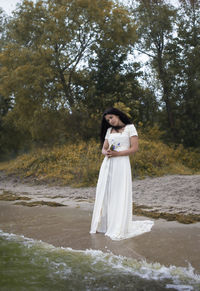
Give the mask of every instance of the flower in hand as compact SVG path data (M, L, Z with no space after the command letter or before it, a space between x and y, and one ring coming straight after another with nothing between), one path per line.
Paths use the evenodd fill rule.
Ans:
M110 150L113 151L115 150L115 145L112 144L110 147Z
M109 149L113 151L117 149L119 146L120 148L120 143L115 144L117 143L112 143Z
M107 150L107 156L109 157L113 157L118 155L118 152L116 150L120 145L120 143L116 144L118 145L112 144L111 143L111 147L110 145L108 152Z

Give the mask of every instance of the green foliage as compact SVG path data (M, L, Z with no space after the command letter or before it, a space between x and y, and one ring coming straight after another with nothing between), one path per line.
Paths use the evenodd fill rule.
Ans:
M176 125L178 138L184 145L189 146L198 147L200 143L199 129L200 127L200 114L199 116L200 108L200 49L200 5L199 1L182 1L182 3L179 15L178 28L178 36L175 43L178 48L177 52L176 73L178 81L174 87L174 94L176 95L176 99L179 105L177 112L177 120Z
M136 40L135 26L126 9L112 1L97 0L55 1L49 1L24 1L17 9L7 25L7 42L3 44L0 53L0 62L2 69L0 73L0 96L12 104L2 118L3 128L0 129L4 135L8 127L13 129L13 133L18 132L24 143L55 144L66 142L69 137L73 140L74 134L85 139L99 134L95 133L95 127L88 119L96 113L102 111L104 107L113 102L113 92L119 88L113 88L118 81L119 74L122 70L121 66L127 56L129 44ZM110 57L105 68L101 63L105 56ZM88 76L98 70L98 78ZM97 62L93 61L95 54L99 56ZM5 148L6 144L2 138L1 144ZM97 84L93 91L95 81ZM109 88L112 83L113 87Z
M161 90L162 100L164 102L166 111L165 110L167 123L170 129L171 134L174 135L174 122L173 101L172 94L171 94L174 76L168 68L169 64L167 57L168 53L167 45L172 42L173 34L173 27L174 21L176 17L176 10L171 6L165 3L165 1L160 0L158 1L140 1L138 6L133 12L137 20L138 27L139 43L139 49L146 53L150 56L151 67L155 73L155 77L159 82Z
M183 144L183 146L199 148L200 140L199 130L200 126L200 57L199 53L200 27L200 6L198 1L180 1L181 5L179 11L166 1L134 1L134 8L124 6L113 0L42 0L35 3L31 1L24 1L19 5L13 16L8 18L0 8L0 158L6 158L10 153L14 154L39 146L60 145L80 139L85 141L91 138L97 139L102 113L106 108L115 105L128 113L136 126L151 136L156 140L162 129L162 139L169 143ZM137 50L149 56L147 70L142 70L142 64L135 61L135 54ZM134 55L130 61L130 53Z
M200 117L199 113L200 109L200 57L199 53L200 37L200 6L199 1L180 1L180 7L177 9L165 1L160 0L158 1L137 1L138 6L131 10L137 22L138 28L137 32L139 39L137 46L138 49L149 56L150 72L148 76L154 82L161 97L161 102L162 110L159 115L159 120L162 129L166 130L165 140L184 144L186 146L198 147L200 143L199 131L200 123Z

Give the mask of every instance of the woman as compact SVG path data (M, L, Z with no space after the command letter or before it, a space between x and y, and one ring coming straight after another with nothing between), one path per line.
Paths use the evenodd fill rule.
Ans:
M96 194L90 233L103 232L112 239L115 240L125 239L150 231L153 225L153 221L132 221L132 183L131 170L129 158L129 154L134 154L138 149L138 139L137 132L134 126L130 121L127 115L115 108L110 108L104 112L102 120L101 129L102 153L105 157L101 166L97 185Z

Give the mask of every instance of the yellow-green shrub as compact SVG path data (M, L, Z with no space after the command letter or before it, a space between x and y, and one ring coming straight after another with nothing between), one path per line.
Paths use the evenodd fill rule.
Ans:
M5 170L9 173L17 174L23 177L28 177L32 176L37 178L41 181L43 180L57 183L73 185L74 184L82 186L86 184L90 185L94 184L94 182L98 174L98 168L100 163L102 159L99 146L96 142L90 141L89 143L83 142L76 144L67 144L63 146L57 147L50 149L40 149L31 153L22 155L8 163L0 163L0 170Z
M179 145L173 152L174 156L176 160L181 162L181 163L187 167L188 167L194 170L195 171L199 171L200 169L200 150L198 149L194 149L196 150L189 148L190 149L186 149L182 146L184 145Z
M93 140L91 140L87 143L82 141L76 144L67 144L62 146L58 146L51 149L40 149L31 152L31 153L22 155L15 159L9 162L0 163L0 170L23 177L34 177L40 181L51 182L49 183L77 186L92 186L96 185L100 166L103 159L99 144ZM197 151L193 152L187 150L180 146L175 149L164 144L160 141L152 141L142 138L139 143L139 150L135 155L130 157L133 170L133 176L135 177L142 178L146 176L159 176L167 174L188 174L199 173L199 167L200 155Z

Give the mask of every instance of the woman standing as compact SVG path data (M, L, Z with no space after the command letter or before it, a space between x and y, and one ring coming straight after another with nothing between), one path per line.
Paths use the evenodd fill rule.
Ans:
M97 185L96 194L90 233L103 232L113 240L117 240L129 238L150 231L153 225L153 221L132 221L132 182L131 169L129 157L130 154L134 154L138 149L138 137L137 132L134 126L130 121L127 115L115 108L110 108L104 112L102 120L101 129L102 153L105 157L101 166Z

